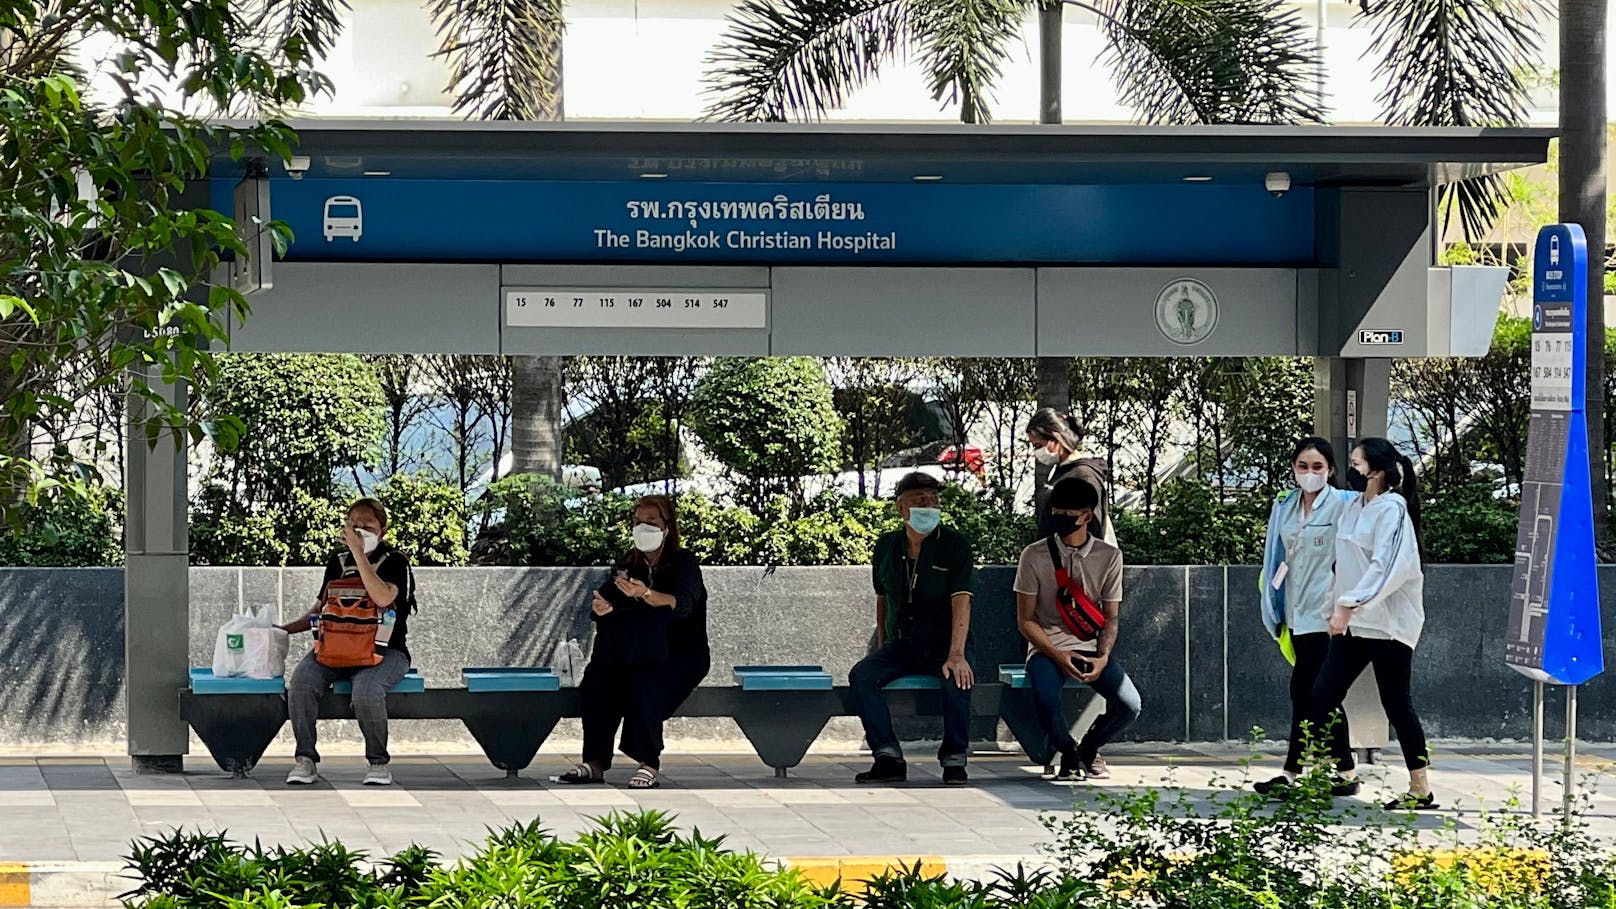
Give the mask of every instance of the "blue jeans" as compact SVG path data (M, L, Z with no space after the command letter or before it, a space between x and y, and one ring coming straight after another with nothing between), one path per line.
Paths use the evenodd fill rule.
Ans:
M863 725L868 744L877 757L903 758L902 750L893 728L892 717L884 696L883 687L905 674L939 676L947 658L894 642L889 644L854 665L849 676L851 698ZM940 763L945 767L965 767L968 759L971 710L971 692L958 686L952 679L943 678L941 690L943 705L943 741L938 753Z
M1081 760L1092 760L1100 750L1140 715L1142 703L1139 692L1118 660L1113 657L1089 687L1105 701L1106 707L1104 714L1094 722L1080 743L1075 742L1070 732L1070 725L1063 716L1061 693L1067 677L1051 658L1042 653L1034 653L1026 662L1026 670L1034 701L1036 714L1052 745L1062 754L1075 750Z

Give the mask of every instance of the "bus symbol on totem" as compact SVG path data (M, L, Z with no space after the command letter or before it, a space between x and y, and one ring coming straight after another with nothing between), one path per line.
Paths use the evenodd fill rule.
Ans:
M361 201L354 196L339 195L328 198L324 203L323 216L323 232L325 240L329 242L339 236L346 236L358 243L363 231L363 216Z

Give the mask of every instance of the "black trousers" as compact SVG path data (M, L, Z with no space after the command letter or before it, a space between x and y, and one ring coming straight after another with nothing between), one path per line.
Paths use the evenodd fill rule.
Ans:
M1332 714L1341 715L1340 708L1350 688L1366 667L1373 665L1382 707L1397 737L1408 769L1415 770L1429 766L1429 751L1423 728L1414 710L1410 693L1413 650L1401 642L1360 637L1349 634L1333 637L1314 689L1311 720L1318 729L1329 721ZM1332 742L1338 768L1351 769L1355 764L1347 739L1345 735Z
M1337 712L1334 724L1327 732L1311 723L1314 690L1326 662L1331 637L1326 631L1292 636L1296 660L1291 676L1289 689L1292 707L1289 743L1284 770L1301 775L1307 747L1310 743L1328 744L1330 754L1335 757L1350 750L1350 740L1346 717L1343 712Z
M664 703L663 720L670 718L701 683L710 669L710 656L706 649L687 656L676 654L668 663L668 675L665 687L666 699Z
M666 662L610 663L591 659L580 683L582 707L583 745L582 756L585 762L609 768L614 754L613 739L622 726L621 751L631 759L658 769L663 748L663 723L669 712L669 668Z

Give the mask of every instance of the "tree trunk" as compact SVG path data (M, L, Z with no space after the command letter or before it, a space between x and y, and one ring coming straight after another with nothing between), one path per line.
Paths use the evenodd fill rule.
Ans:
M1058 125L1063 122L1062 104L1063 2L1041 4L1039 12L1040 56L1040 124ZM1039 408L1051 407L1067 413L1071 407L1070 357L1039 357L1037 367L1037 403ZM1037 463L1035 467L1035 490L1041 490L1048 480L1052 467Z
M536 474L560 480L562 462L563 362L562 357L512 356L512 409L511 426L513 465L512 474Z
M1588 249L1586 369L1586 407L1596 538L1602 543L1609 539L1605 434L1603 425L1605 361L1604 279L1605 258L1607 106L1606 101L1606 0L1560 0L1560 124L1559 217L1562 222L1581 224L1586 236Z

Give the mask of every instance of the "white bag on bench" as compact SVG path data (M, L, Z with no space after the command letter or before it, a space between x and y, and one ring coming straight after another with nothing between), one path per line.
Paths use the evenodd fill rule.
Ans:
M216 678L243 677L258 679L283 678L289 647L289 635L274 626L267 607L254 613L242 612L235 614L222 626L217 634L213 662L213 673Z

